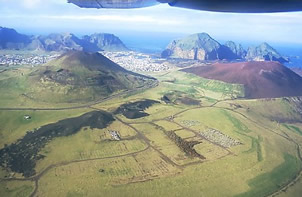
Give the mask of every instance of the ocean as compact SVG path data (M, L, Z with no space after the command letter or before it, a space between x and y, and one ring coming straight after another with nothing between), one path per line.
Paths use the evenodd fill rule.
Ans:
M276 46L276 50L282 55L288 57L289 57L290 62L289 63L285 63L286 66L291 67L295 67L302 68L302 45L292 44L282 44L284 45L280 45Z
M138 51L144 53L160 55L161 53L172 40L179 39L186 36L185 34L169 33L142 33L138 32L134 33L119 33L118 35L123 42L124 42L126 46L132 50ZM302 44L272 43L268 42L271 46L277 50L280 54L290 59L290 62L285 64L286 66L291 67L297 67L302 68ZM243 47L247 50L248 46L257 46L262 42L249 42L243 43L239 41L234 40L234 42L241 43ZM222 44L226 41L216 40Z
M155 54L159 55L167 46L172 40L179 39L186 36L185 34L171 33L155 33L135 32L136 33L130 32L132 33L119 33L118 36L125 44L126 46L132 50L139 51L139 52L151 54Z

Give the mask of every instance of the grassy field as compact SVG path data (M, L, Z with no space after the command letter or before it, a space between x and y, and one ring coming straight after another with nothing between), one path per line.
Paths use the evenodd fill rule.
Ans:
M247 192L239 195L238 196L250 197L257 196L266 196L270 194L278 189L292 179L297 173L301 167L301 161L297 160L297 158L296 157L289 154L284 154L284 162L275 168L270 172L257 176L248 182L249 185L251 189Z
M91 109L75 109L77 110L54 111L37 111L33 110L19 111L0 111L0 148L4 147L5 144L9 144L15 141L25 135L27 131L31 131L36 128L51 123L53 123L61 119L73 117L78 116L86 112L91 111ZM32 118L30 120L26 120L23 116L28 115Z
M1 183L0 186L0 196L4 196L19 197L26 197L30 195L34 187L34 184L30 181L9 181L11 182Z
M190 93L195 93L199 92L202 96L206 96L212 98L214 97L222 99L233 98L244 97L244 88L242 85L236 84L230 84L219 81L206 79L198 77L192 74L187 73L179 72L176 71L168 74L158 78L167 84L167 80L170 86L179 86L177 87L179 88L175 90L184 91Z
M188 130L183 129L175 131L176 134L182 138L190 138L196 136L193 132L192 132Z
M177 71L163 75L159 74L153 75L160 80L159 86L134 94L125 95L94 105L90 108L58 111L0 111L0 144L2 148L15 142L25 135L27 131L68 118L77 117L89 111L100 109L113 113L120 105L148 98L160 102L144 110L149 116L136 119L129 119L121 114L113 115L116 119L106 128L100 129L85 127L78 132L68 137L59 137L50 141L39 153L46 157L37 161L35 169L38 177L38 185L37 196L123 196L128 197L147 196L265 196L280 189L295 178L302 167L297 145L302 145L302 124L293 121L301 118L297 110L298 100L271 99L253 100L232 100L230 99L244 96L242 86L203 79L195 76ZM29 196L34 189L34 181L0 181L0 196ZM162 99L163 95L180 90L183 93L173 95L173 99L179 95L188 96L200 101L200 105L188 105L176 102L166 104ZM18 91L7 92L7 98L0 101L0 105L13 105L14 101L17 106L34 106L39 107L43 103L20 102L19 98L12 100L17 97ZM219 141L204 137L202 134L212 129L218 132L229 140L237 141L241 143L227 148ZM286 190L281 196L299 196L302 184L300 178L296 184ZM204 159L188 155L180 145L186 145L194 142L191 148L206 158ZM0 171L0 178L18 177L22 176L2 167ZM109 131L117 131L122 140L114 140ZM23 115L30 115L32 120L25 120ZM10 83L11 86L17 88L19 84ZM64 103L58 103L57 106L64 106ZM173 140L170 136L179 136Z
M30 74L32 68L21 68L19 69L6 71L0 75L0 93L1 91L0 100L0 107L3 108L49 108L68 107L77 106L84 103L73 103L61 102L73 96L70 94L67 95L68 87L57 87L57 92L53 92L50 87L46 87L40 86L34 81L30 78ZM77 95L73 94L74 100L77 97L81 96L81 92L77 92ZM54 83L53 86L57 86ZM31 84L36 84L34 86Z
M180 148L172 141L165 135L163 131L150 124L135 124L134 127L136 128L144 134L150 141L152 146L159 150L161 152L165 155L171 160L178 165L182 165L194 162L199 160L200 159L187 157L184 152L182 152Z
M302 130L298 127L293 125L285 124L284 123L284 127L285 127L290 130L297 134L302 135Z

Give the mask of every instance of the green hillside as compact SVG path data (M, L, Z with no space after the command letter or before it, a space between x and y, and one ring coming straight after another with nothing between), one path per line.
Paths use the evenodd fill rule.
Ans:
M75 56L71 52L42 67L1 73L2 81L9 85L3 95L20 93L31 88L41 88L41 95L35 94L37 98L49 96L48 100L53 104L70 96L87 99L84 94L71 93L61 94L42 87L59 88L69 86L75 88L86 86L99 95L95 88L103 84L112 88L114 94L127 90L137 90L106 99L99 103L89 103L76 108L28 109L0 110L0 196L94 196L102 193L110 197L121 196L130 197L142 196L206 196L263 196L283 194L282 196L300 196L302 160L301 155L302 136L301 111L302 98L298 97L269 99L245 99L242 85L201 78L195 75L177 71L153 74L159 81L158 86L147 86L154 80L126 71L115 64L106 67L109 60L100 56L80 53ZM21 99L17 96L9 102L18 104ZM144 89L134 88L142 83L146 85ZM70 103L60 103L60 107L69 107ZM95 62L102 59L102 66ZM30 81L37 83L27 87ZM93 80L85 80L94 76ZM32 118L26 120L26 115ZM105 77L111 76L110 80Z
M0 80L0 91L5 93L0 96L4 107L7 106L11 99L20 97L37 102L54 103L84 103L98 100L123 91L127 91L152 84L156 81L152 78L130 72L124 69L98 53L73 52L69 52L52 61L47 64L29 71L26 73L18 73L12 72L8 74L10 76Z

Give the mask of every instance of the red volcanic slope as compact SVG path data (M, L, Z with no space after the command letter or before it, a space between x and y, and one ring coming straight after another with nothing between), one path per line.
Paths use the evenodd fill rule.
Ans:
M239 63L216 63L210 66L190 67L192 68L183 69L182 71L195 74L202 77L210 79L220 80L228 83L232 83L243 84L245 87L245 98L274 98L279 97L298 96L302 96L302 77L292 71L278 62L241 62Z
M302 68L291 68L291 70L298 74L298 75L302 76Z

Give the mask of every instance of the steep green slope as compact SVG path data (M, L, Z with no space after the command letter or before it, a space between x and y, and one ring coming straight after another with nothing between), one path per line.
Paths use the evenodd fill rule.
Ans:
M73 52L73 51L65 54L41 67L38 67L32 71L21 76L16 76L0 80L0 86L1 92L10 92L15 96L23 96L32 100L50 103L80 103L92 101L103 98L118 92L130 90L152 84L154 79L128 71L98 53ZM6 93L4 96L8 97L2 99L9 99L9 96Z

